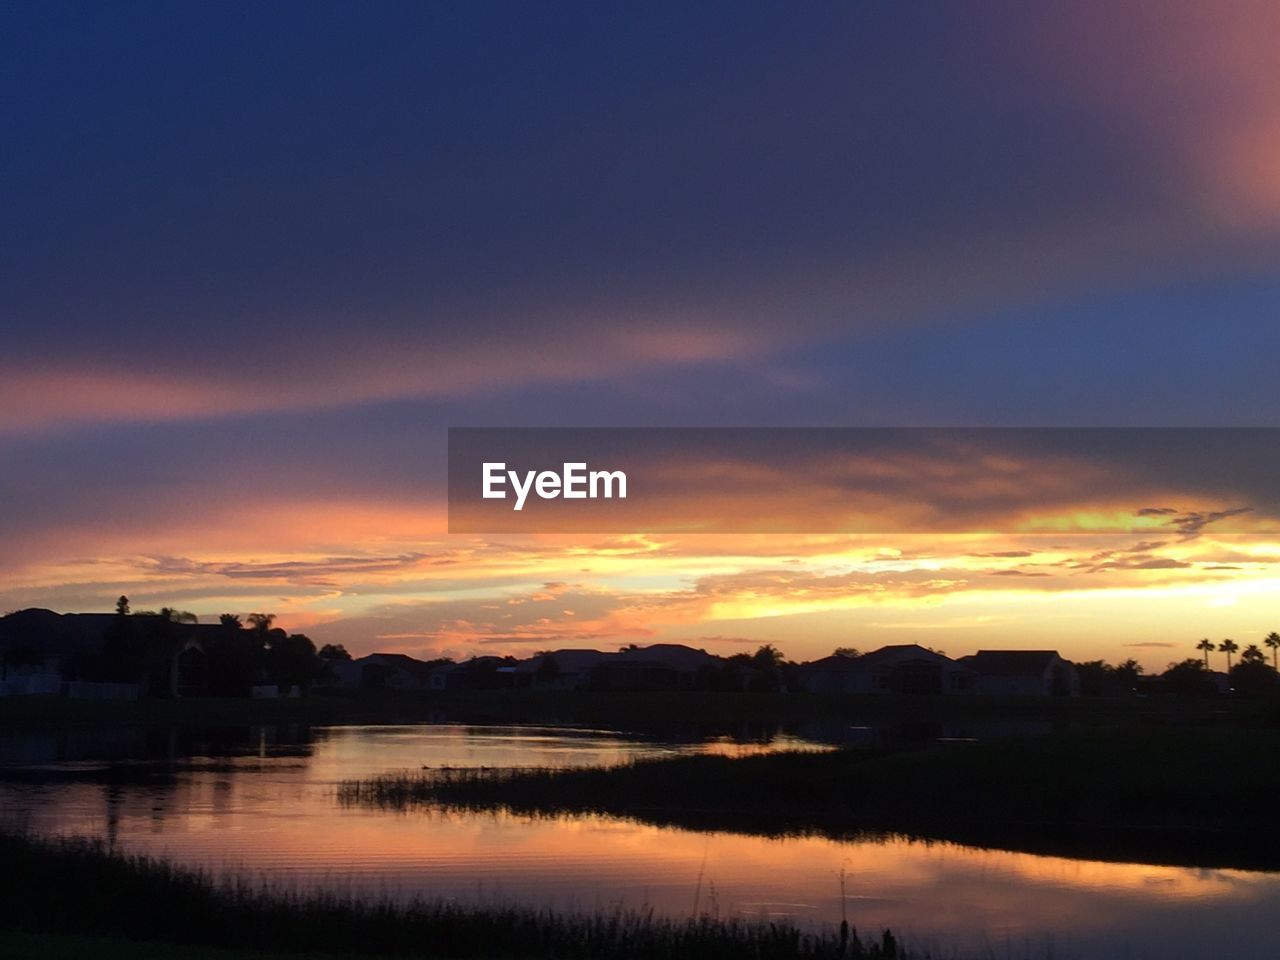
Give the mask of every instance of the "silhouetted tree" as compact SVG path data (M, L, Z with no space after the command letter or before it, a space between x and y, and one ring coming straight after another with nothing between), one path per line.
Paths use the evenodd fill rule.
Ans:
M309 638L301 634L285 635L283 631L272 631L268 634L269 642L266 654L266 669L271 680L282 688L294 686L305 688L320 675L323 668L314 644Z
M1265 655L1261 649L1255 644L1249 644L1241 654L1241 663L1265 663Z
M228 614L219 619L221 627L210 651L209 666L210 693L222 696L247 696L250 687L261 677L264 655L262 637L255 632L241 629L238 618L227 619Z
M1273 658L1273 668L1280 672L1280 663L1277 659L1277 654L1280 653L1280 633L1272 631L1263 641L1266 646L1272 650Z
M342 644L326 644L319 649L318 656L321 660L328 662L349 662L353 659L351 655Z
M275 614L255 613L250 613L248 616L249 625L260 634L264 635L270 630L275 619Z
M1076 670L1080 680L1081 694L1085 696L1105 696L1116 691L1117 684L1113 674L1113 669L1101 659L1076 663Z
M115 609L117 614L121 616L127 616L131 610L127 596L121 595L116 602Z
M1167 692L1182 696L1203 696L1213 694L1217 689L1209 670L1201 660L1194 658L1189 658L1179 663L1171 664L1160 678L1161 685Z
M783 663L784 657L778 649L769 643L759 647L752 656L752 664L759 669L774 669Z
M1274 668L1265 662L1265 655L1254 646L1258 656L1247 659L1242 654L1241 661L1231 672L1229 677L1232 690L1244 697L1261 697L1275 692L1280 681Z
M1231 656L1239 649L1238 644L1233 640L1229 638L1223 640L1219 646L1219 650L1227 654L1227 663L1228 673L1230 673L1231 667Z
M724 659L719 666L715 688L720 690L737 692L747 690L753 670L751 655L744 653L736 653Z
M219 622L221 626L229 630L239 630L242 626L241 620L239 616L231 613L222 613L219 618Z
M838 647L834 650L833 655L852 659L861 656L861 652L858 648L845 646L847 647Z
M1196 646L1197 649L1203 651L1204 657L1204 662L1207 669L1209 666L1209 653L1217 651L1217 645L1208 638L1203 638Z
M168 607L164 607L159 611L159 615L162 619L175 624L188 623L193 624L198 623L198 617L193 613Z
M748 689L755 692L775 692L783 686L782 669L785 663L785 658L777 648L770 644L766 644L759 647L750 658L748 673Z
M1127 692L1133 692L1137 685L1138 679L1144 672L1144 668L1133 659L1129 659L1114 668L1113 674Z

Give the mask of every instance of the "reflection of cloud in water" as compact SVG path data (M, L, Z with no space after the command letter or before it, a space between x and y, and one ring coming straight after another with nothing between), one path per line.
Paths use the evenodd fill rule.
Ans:
M0 785L0 802L8 814L27 814L36 830L114 835L122 849L152 853L219 871L233 870L301 889L316 887L358 893L525 902L551 907L646 906L681 917L689 915L701 877L700 907L727 916L788 916L805 923L838 924L844 900L851 922L867 932L885 926L942 951L1014 943L1014 954L1043 954L1048 943L1071 956L1153 955L1168 960L1212 955L1225 917L1230 917L1234 958L1274 960L1272 920L1280 904L1280 874L1082 861L903 839L839 842L818 837L768 838L678 830L598 816L534 818L509 814L422 810L396 814L338 805L334 792L337 779L400 768L451 764L476 754L495 764L536 763L548 750L564 762L597 762L653 747L594 731L557 739L553 731L441 726L334 728L315 731L310 759L268 756L251 765L192 763L164 784L60 782Z

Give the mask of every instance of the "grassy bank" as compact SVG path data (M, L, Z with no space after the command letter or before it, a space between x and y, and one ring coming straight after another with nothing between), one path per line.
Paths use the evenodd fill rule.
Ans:
M90 948L76 956L167 957L206 957L192 948L229 950L239 960L276 954L355 957L542 958L546 960L672 958L728 960L856 957L886 960L903 955L887 932L871 943L834 931L806 933L789 924L707 918L663 919L643 910L582 914L558 914L513 906L471 907L441 901L401 906L333 897L291 895L243 883L218 884L206 877L155 860L117 856L89 842L42 840L0 833L0 942L38 948L33 956L52 957L86 943Z
M949 697L923 697L703 692L644 692L616 693L499 690L444 692L365 692L276 700L220 698L127 701L81 701L48 697L0 698L0 726L10 729L109 724L386 723L444 720L473 723L527 723L601 726L663 736L721 733L750 737L822 722L892 722L925 723L969 719L1036 719L1062 727L1095 724L1273 726L1280 724L1280 702L1229 698L1204 699Z
M724 829L763 834L816 833L841 838L889 832L991 847L1085 858L1203 866L1280 869L1280 840L1275 839L1276 798L1280 796L1280 731L1216 729L1121 729L1079 731L1057 736L972 743L940 743L914 750L776 754L736 758L698 756L637 762L608 769L425 772L344 783L339 794L345 802L397 807L424 802L475 808L503 807L522 813L594 812L695 829Z
M306 723L329 724L376 722L414 722L432 718L439 707L419 697L392 694L380 697L316 696L294 699L207 698L147 699L137 701L75 700L58 697L16 697L0 699L0 726L9 729L54 729L62 727L193 724L215 726L225 725Z
M268 953L256 950L239 950L142 940L131 940L46 933L41 934L12 930L0 930L0 956L10 960L144 960L333 960L333 953Z

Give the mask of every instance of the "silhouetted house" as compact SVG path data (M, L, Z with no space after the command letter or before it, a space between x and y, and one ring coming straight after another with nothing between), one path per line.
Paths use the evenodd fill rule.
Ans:
M211 693L243 695L258 674L252 662L259 643L248 631L229 631L224 625L176 622L156 614L81 613L59 614L45 609L28 609L0 618L0 693L53 693L75 698L135 698L141 695L162 697L207 695ZM15 674L42 675L40 683L29 680L14 684Z
M333 661L326 665L329 675L318 681L317 688L340 689L367 689L418 690L428 688L433 671L431 664L404 654L394 653L375 653L354 660L346 661Z
M886 646L858 657L832 656L800 666L797 673L803 688L811 692L840 693L858 693L935 694L967 692L967 671L945 655L914 644Z
M590 649L564 649L541 654L520 662L515 666L517 686L549 690L571 690L584 688L591 682L594 669L609 658L617 656Z
M188 640L174 653L169 673L171 684L170 693L175 696L198 696L207 694L209 687L209 674L208 657L202 645L197 640Z
M859 665L860 658L835 654L799 666L796 671L800 684L805 691L815 693L844 693L861 692L864 685L863 672Z
M101 653L109 630L117 619L115 614L59 614L47 609L31 608L9 614L0 619L0 669L6 677L18 672L61 675L66 667L74 667L77 661L85 662Z
M197 628L193 625L175 625L154 614L123 617L114 613L61 613L33 608L0 617L0 672L3 676L3 694L60 694L78 698L134 698L141 692L170 697L180 691L179 659L184 643ZM187 655L189 691L203 693L193 655Z
M25 610L0 618L0 697L27 695L50 695L60 693L62 685L61 662L64 651L61 644L55 645L45 631L61 628L61 617L49 610Z
M511 657L483 656L470 659L461 663L442 666L432 671L428 684L432 690L469 690L511 689L517 686L517 662Z
M973 692L992 695L1035 696L1078 696L1080 692L1080 680L1074 666L1053 650L1021 650L999 651L980 650L975 654L961 658L958 664L974 673Z
M633 647L611 655L606 655L592 671L592 685L601 689L616 690L669 690L694 688L700 672L719 667L721 660L703 650L680 644L655 644L647 647Z

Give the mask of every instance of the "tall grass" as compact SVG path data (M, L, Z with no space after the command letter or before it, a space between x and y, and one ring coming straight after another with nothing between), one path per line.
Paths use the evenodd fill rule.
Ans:
M0 835L0 927L24 931L286 952L322 952L333 955L624 960L651 958L727 960L790 960L794 958L855 958L890 960L904 956L889 931L868 942L849 929L808 932L788 923L716 918L705 914L687 919L663 918L646 909L564 914L515 906L466 906L444 901L419 901L404 905L328 895L299 895L241 881L222 881L151 858L115 854L96 842L80 839L39 839L13 832Z
M760 834L817 833L837 838L889 833L1068 856L1202 866L1280 868L1280 843L1274 842L1275 797L1280 796L1280 731L1215 729L1105 731L983 743L939 744L917 750L771 754L738 758L692 756L634 762L610 768L429 771L389 775L341 784L338 797L344 802L393 808L425 803L476 809L500 807L527 814L604 813L694 829L727 829Z

